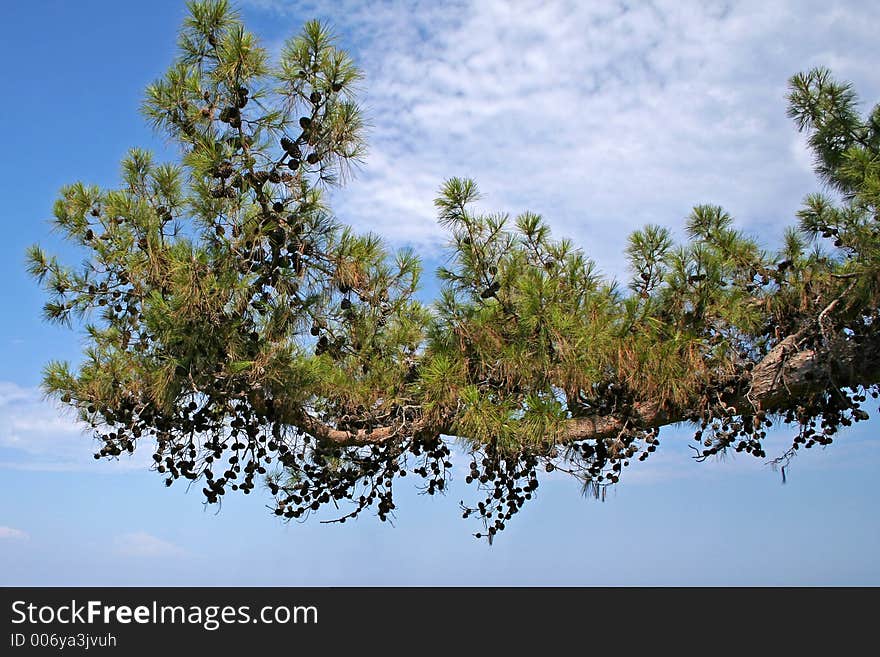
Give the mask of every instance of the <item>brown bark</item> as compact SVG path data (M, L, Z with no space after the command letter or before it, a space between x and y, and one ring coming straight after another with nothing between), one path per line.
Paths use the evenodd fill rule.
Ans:
M725 405L740 411L753 408L772 411L791 398L810 392L811 382L822 379L816 373L821 366L814 350L798 350L796 343L799 336L789 336L782 341L754 367L750 376L746 374L738 387L746 392L723 398ZM667 408L658 401L650 400L635 403L629 421L634 426L645 428L658 428L684 421L698 413L698 409ZM609 415L572 419L564 442L611 437L624 429L627 419Z
M380 444L398 435L409 435L413 433L412 428L408 431L402 433L400 429L386 426L374 428L371 432L364 429L349 431L331 428L313 417L305 415L297 420L297 425L320 441L331 442L339 445L348 446L363 444Z
M835 387L840 388L856 385L869 385L880 381L880 345L874 344L857 348L851 343L841 341L833 350L831 358L823 358L813 349L799 347L801 333L787 337L774 347L753 369L750 376L746 375L733 387L742 391L722 398L726 406L732 407L739 413L747 413L754 409L772 412L795 406L798 399ZM649 400L634 404L631 422L643 428L657 428L685 421L699 413L699 409L666 408L658 402ZM626 419L607 416L572 419L563 442L610 437L624 429Z

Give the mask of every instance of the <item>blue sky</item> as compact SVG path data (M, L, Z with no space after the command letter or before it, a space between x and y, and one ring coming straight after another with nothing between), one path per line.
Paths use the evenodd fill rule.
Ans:
M445 497L422 497L403 483L393 528L369 516L345 525L281 524L266 510L266 496L228 497L220 513L203 508L199 491L164 487L139 454L129 461L94 463L90 438L39 394L40 370L50 357L77 360L81 337L40 321L41 293L24 272L24 249L35 241L60 254L74 255L51 232L47 219L59 186L80 179L105 186L117 184L119 160L130 146L146 146L166 157L175 156L137 113L143 88L170 64L183 2L45 1L6 5L0 45L6 90L0 116L6 129L0 169L4 317L0 329L0 584L312 585L403 584L880 584L880 521L874 504L880 460L876 419L851 429L829 449L799 455L786 485L766 464L746 457L700 464L689 459L688 428L667 429L656 457L633 467L604 504L582 498L575 482L552 476L491 548L470 536L478 528L461 519L456 503L471 492L459 476ZM723 204L745 228L772 246L807 194L817 188L803 140L785 116L785 82L791 74L819 64L854 82L864 101L880 100L878 8L859 2L614 3L564 2L293 2L254 0L240 4L244 18L272 51L308 17L327 18L366 72L361 95L370 121L370 152L358 177L332 199L340 220L384 235L393 245L414 245L432 269L440 261L445 237L434 220L432 200L443 178L465 174L480 182L485 210L541 212L559 234L573 237L608 275L625 278L623 249L627 232L650 221L678 230L692 205L707 202ZM782 432L772 437L768 454L786 444Z

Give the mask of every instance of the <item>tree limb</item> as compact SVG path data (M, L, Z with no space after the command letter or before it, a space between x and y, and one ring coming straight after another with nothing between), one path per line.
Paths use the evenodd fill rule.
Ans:
M770 412L789 407L798 399L828 389L828 375L832 375L835 386L866 385L880 381L880 364L877 344L865 345L858 348L849 343L839 345L830 361L813 349L801 349L797 346L804 335L800 333L788 336L775 346L753 369L750 375L746 375L733 385L738 392L724 397L724 403L741 413L759 409ZM698 408L668 408L656 400L636 402L629 417L594 416L570 420L563 442L607 438L622 430L627 421L643 428L657 428L685 421L700 413ZM829 361L834 371L828 372Z
M777 411L791 406L793 400L827 389L829 375L833 376L834 386L866 385L880 381L880 344L857 345L848 342L837 345L833 359L823 358L815 349L799 348L805 332L801 331L783 339L748 373L729 383L737 392L723 396L724 404L739 413L748 413L758 409L769 412ZM671 407L660 400L645 400L634 403L628 415L594 415L569 419L558 443L601 439L615 436L628 427L659 428L685 421L699 414L701 409ZM394 427L384 426L368 430L349 431L334 429L308 415L303 415L296 424L319 440L343 446L380 444L398 437L427 433L438 435L451 432L451 422L435 426L419 421ZM834 371L828 372L829 362Z

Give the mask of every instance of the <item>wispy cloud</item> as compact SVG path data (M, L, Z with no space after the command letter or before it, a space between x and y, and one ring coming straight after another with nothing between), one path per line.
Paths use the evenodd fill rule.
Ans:
M114 540L114 548L117 553L124 556L142 558L180 557L186 553L183 549L169 542L142 531L137 531L118 536Z
M38 389L19 386L14 383L0 381L0 468L27 470L58 471L92 469L107 471L112 466L104 461L94 461L93 454L97 448L96 441L88 434L87 429L68 408L46 399ZM144 468L149 462L148 450L140 449L132 456L124 456L112 465L116 468Z
M560 233L575 238L606 272L622 275L624 242L628 232L650 221L678 228L694 203L722 203L744 226L774 239L793 216L803 196L816 188L802 140L784 114L788 76L817 64L829 65L839 77L852 79L867 100L878 98L880 82L868 64L880 56L880 44L872 27L880 22L880 6L858 2L680 2L626 3L565 1L393 2L250 0L244 6L254 18L282 15L265 36L280 40L279 24L289 33L307 18L320 17L334 24L366 73L362 97L371 122L371 150L362 174L335 198L340 218L361 228L374 230L395 243L413 243L432 256L446 239L436 224L432 200L443 179L453 175L474 176L484 191L486 207L517 213L527 208L543 214Z
M29 535L24 531L14 528L6 526L0 526L0 540L8 539L11 540L25 540L29 538Z

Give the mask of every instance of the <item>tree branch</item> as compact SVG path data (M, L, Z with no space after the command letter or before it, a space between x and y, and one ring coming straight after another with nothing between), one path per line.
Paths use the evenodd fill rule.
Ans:
M846 387L852 385L867 385L880 381L880 347L876 344L855 345L851 343L839 344L831 362L813 349L800 349L798 345L804 336L800 332L784 338L755 366L750 375L745 375L732 386L739 392L723 397L724 403L739 413L747 412L751 409L773 412L789 407L798 399L827 389L829 373L836 387ZM654 399L635 403L629 417L597 416L572 419L562 442L606 438L617 434L629 422L641 428L657 428L685 421L700 413L699 408L668 408ZM829 361L833 367L832 373L828 371Z
M401 434L401 428L386 426L378 427L371 430L363 429L349 431L332 428L319 420L303 412L296 420L295 424L320 441L332 443L342 446L352 446L362 444L381 444L396 436Z
M834 386L866 385L880 381L880 344L866 344L843 343L838 346L831 362L813 349L801 349L799 345L805 335L802 330L782 340L747 374L729 383L737 392L722 397L726 406L731 407L738 413L747 413L759 409L770 412L787 408L797 399L827 389L829 373L833 376ZM645 400L634 403L628 415L592 415L568 420L559 443L604 439L616 435L628 427L657 428L683 422L699 414L701 409L672 407L657 400ZM319 440L342 446L380 444L399 437L423 434L441 435L451 432L451 421L437 426L418 421L394 427L388 426L352 431L334 429L308 415L302 415L296 424ZM829 362L833 364L833 372L828 372Z

